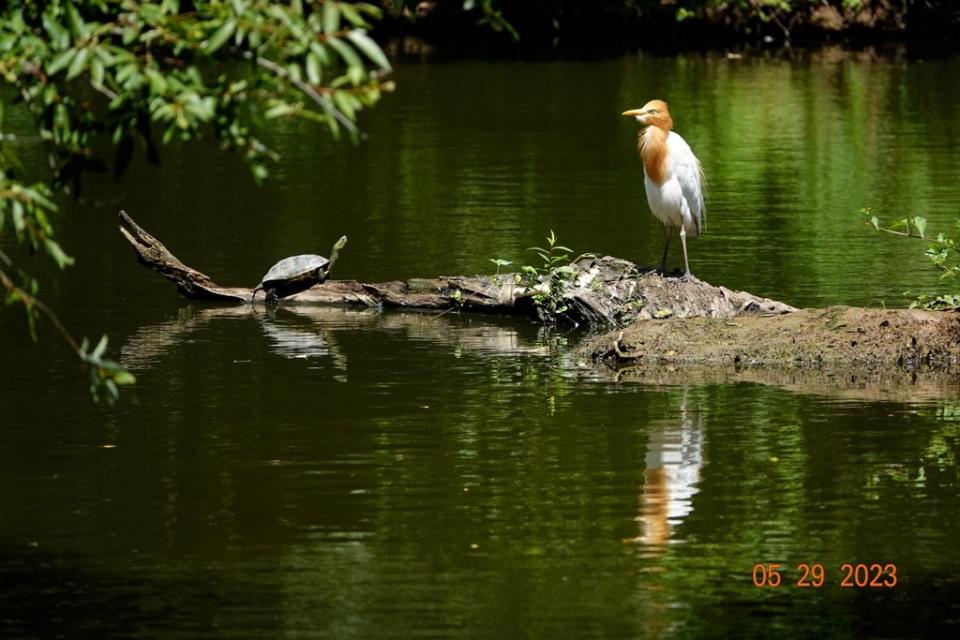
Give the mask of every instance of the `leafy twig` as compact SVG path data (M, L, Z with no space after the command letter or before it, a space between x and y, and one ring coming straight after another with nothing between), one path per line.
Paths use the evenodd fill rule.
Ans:
M33 310L36 309L45 315L69 347L90 369L91 385L90 389L95 399L100 399L101 392L105 392L106 401L111 405L119 396L118 385L129 385L135 383L135 376L116 362L102 357L105 352L108 340L106 335L102 336L96 347L91 350L86 338L79 345L53 311L33 294L15 284L5 271L0 270L0 283L7 292L7 303L20 302L25 306L32 329L34 324ZM5 264L12 267L12 262L0 251L0 256Z
M359 136L360 132L355 124L351 121L335 107L330 99L320 94L308 84L294 77L280 65L262 56L257 56L256 63L261 67L272 72L279 77L289 80L293 85L317 104L333 117L352 134ZM242 55L246 59L253 59L252 52L247 51Z

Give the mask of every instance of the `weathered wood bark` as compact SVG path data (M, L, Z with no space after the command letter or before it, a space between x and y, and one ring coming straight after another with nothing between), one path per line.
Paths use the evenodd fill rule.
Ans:
M223 287L216 284L206 275L185 265L178 259L159 241L136 224L126 212L121 210L119 215L121 223L120 230L123 235L134 248L139 262L175 283L182 296L192 299L224 301L242 301L249 300L251 292L247 289Z
M516 274L453 276L367 284L349 280L330 280L282 301L284 305L320 304L356 306L379 306L437 310L458 309L539 316L546 321L560 320L583 326L624 327L640 320L672 316L677 318L700 317L729 318L746 314L772 315L793 312L794 308L779 302L695 280L687 281L674 277L664 277L622 259L587 255L570 264L574 274L554 283L541 281L526 283ZM121 232L134 249L140 262L175 283L179 292L189 299L230 302L249 302L253 289L218 285L208 276L182 263L159 241L136 224L129 215L120 211ZM536 300L544 296L553 297L556 309L564 309L552 318Z

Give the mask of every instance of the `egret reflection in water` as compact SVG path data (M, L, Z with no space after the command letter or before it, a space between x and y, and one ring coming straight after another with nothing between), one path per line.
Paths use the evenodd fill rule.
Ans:
M641 525L638 537L627 541L649 546L656 553L662 553L671 538L673 532L693 510L693 498L699 491L700 474L704 461L704 433L701 413L695 408L690 407L689 389L684 386L680 401L679 414L676 419L655 421L650 427L645 459L644 483L640 499L640 512L635 520Z

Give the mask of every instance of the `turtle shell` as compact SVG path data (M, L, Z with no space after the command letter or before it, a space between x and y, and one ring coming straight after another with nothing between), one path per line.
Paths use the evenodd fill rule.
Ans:
M277 298L282 298L298 293L324 281L326 277L329 260L321 255L305 254L286 258L273 265L264 276L257 289L262 289L268 292L273 291Z

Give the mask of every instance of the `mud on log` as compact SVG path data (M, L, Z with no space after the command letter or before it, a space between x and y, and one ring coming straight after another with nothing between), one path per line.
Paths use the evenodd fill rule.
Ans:
M726 366L739 369L777 365L834 370L881 371L897 367L912 369L949 369L960 360L960 313L912 309L870 309L835 306L822 309L805 309L775 317L739 317L735 319L690 318L681 322L651 321L588 339L579 346L578 356L583 359L606 363L616 370L634 372L641 377L653 370L689 365Z
M330 280L283 300L282 304L308 305L377 306L418 309L480 311L534 316L549 322L560 320L579 326L615 328L633 325L637 321L668 317L679 318L702 317L727 319L745 315L777 315L796 311L789 305L743 292L715 286L697 280L685 281L676 277L664 277L619 258L585 255L570 264L573 274L552 285L545 276L528 284L516 274L507 273L496 276L455 276L375 283L362 283L351 280ZM205 274L182 263L162 243L136 224L126 212L120 211L120 231L136 252L139 262L175 283L182 296L195 300L249 303L253 288L220 286ZM554 319L536 301L537 297L550 294L563 311Z

